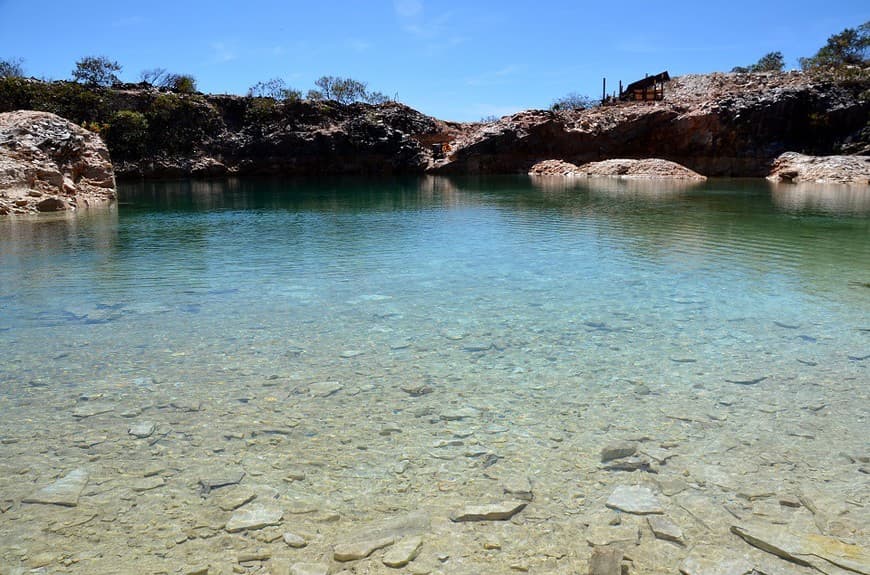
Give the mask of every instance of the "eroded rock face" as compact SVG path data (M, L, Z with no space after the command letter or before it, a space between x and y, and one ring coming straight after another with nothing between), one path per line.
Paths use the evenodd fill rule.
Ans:
M770 174L767 179L778 182L788 182L799 183L803 182L826 183L858 184L865 185L870 184L870 156L810 156L792 152L788 152L781 155L775 160Z
M861 99L859 88L823 82L799 72L763 74L724 74L690 75L675 78L667 84L664 101L652 103L622 103L577 111L527 111L505 117L494 123L468 126L452 144L449 158L433 165L432 171L447 173L525 173L543 158L559 158L578 165L614 158L662 158L678 163L707 176L767 176L771 161L788 150L800 150L817 154L828 154L845 147L860 149L865 145L861 131L870 113L870 103Z
M108 151L99 136L53 114L33 111L0 112L0 214L62 211L109 202L115 198L115 178Z
M201 103L216 120L202 141L192 142L194 148L189 154L180 156L157 150L144 159L121 159L115 163L119 177L207 177L233 175L368 175L419 174L425 172L432 155L430 143L447 139L443 134L456 128L398 103L379 105L305 101L276 105L273 113L256 120L251 119L248 99L235 96L205 96ZM140 108L145 104L133 102Z

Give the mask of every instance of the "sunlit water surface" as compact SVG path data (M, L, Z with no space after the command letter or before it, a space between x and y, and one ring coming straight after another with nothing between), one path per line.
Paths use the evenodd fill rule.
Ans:
M0 521L0 556L7 566L29 565L40 552L59 571L110 572L116 558L153 562L152 572L176 569L250 544L251 534L214 537L231 513L210 507L198 486L203 476L228 467L246 472L242 485L264 485L291 499L300 493L317 503L298 519L314 534L307 556L282 544L272 554L314 560L349 526L407 510L497 500L504 475L531 477L537 494L528 519L546 517L569 538L574 517L595 517L614 485L675 477L697 486L717 506L740 500L751 516L753 504L736 496L745 485L775 484L777 493L815 490L824 501L870 503L860 459L867 451L870 362L870 192L865 188L769 185L755 181L713 180L697 186L613 180L444 179L237 181L121 184L119 205L74 216L0 219L0 499L8 502ZM598 451L617 438L673 453L654 473L602 471ZM20 503L32 491L75 468L86 468L91 478L76 509ZM103 524L71 531L53 527L86 508ZM577 550L540 563L569 573L584 556ZM465 560L507 566L529 550L517 547L500 558L467 556ZM142 419L157 425L152 437L137 440L126 431ZM149 468L164 484L135 490ZM449 547L450 533L438 533L432 555ZM88 415L88 406L105 406L106 412Z

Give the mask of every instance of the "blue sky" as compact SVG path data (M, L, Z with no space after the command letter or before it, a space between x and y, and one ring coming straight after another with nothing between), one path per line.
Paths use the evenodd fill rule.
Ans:
M554 99L571 92L600 96L602 76L613 86L668 69L672 75L729 70L736 65L749 65L769 51L783 51L789 68L797 67L797 57L812 55L833 34L870 20L870 3L865 0L685 2L507 0L225 1L186 0L137 2L94 0L0 0L0 58L23 58L26 74L54 79L68 79L77 59L87 55L106 55L123 65L122 79L138 82L141 70L158 67L195 76L201 91L244 94L253 83L279 76L292 86L306 92L320 75L347 76L366 81L371 89L382 91L423 112L443 119L468 121L527 109L548 107Z

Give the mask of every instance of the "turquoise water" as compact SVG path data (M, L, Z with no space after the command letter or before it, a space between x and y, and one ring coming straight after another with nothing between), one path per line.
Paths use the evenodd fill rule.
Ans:
M746 484L810 482L823 501L867 500L867 474L857 470L866 448L870 355L870 189L771 185L759 181L715 180L692 186L614 180L446 179L328 180L122 183L117 206L76 215L0 220L0 440L0 492L11 508L0 517L0 557L9 565L28 565L41 551L64 572L107 572L113 545L131 545L130 557L154 561L154 572L217 554L216 538L174 535L194 529L203 498L195 488L202 469L240 466L251 480L285 493L287 465L304 466L308 477L293 484L312 497L328 498L314 507L342 518L314 523L326 550L333 531L429 502L439 508L492 494L483 476L533 475L566 539L573 517L587 515L626 474L596 469L598 451L609 438L638 440L679 456L655 474L629 473L634 483L673 475L718 488L707 498L733 500ZM73 514L90 505L103 522L101 538L45 530L47 507L19 503L31 490L82 465L92 476ZM166 484L130 495L130 485L155 464ZM157 424L156 443L130 438L126 428L143 418ZM71 415L76 408L105 404L110 411L85 418ZM504 551L504 568L531 552L520 546ZM540 564L569 572L577 564L550 558ZM311 384L336 381L340 389L327 395ZM457 534L435 531L442 551ZM127 540L130 528L150 534L135 544ZM454 418L443 410L470 408L476 413ZM106 547L96 559L84 549ZM282 542L274 557L291 554ZM787 460L788 481L777 466Z

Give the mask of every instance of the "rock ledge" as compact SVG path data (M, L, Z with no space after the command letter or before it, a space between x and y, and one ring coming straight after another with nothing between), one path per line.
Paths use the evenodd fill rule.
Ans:
M774 162L770 173L767 179L776 182L789 182L798 183L802 182L825 183L860 184L865 185L870 184L870 156L810 156L792 152L786 152L778 157Z
M588 163L578 166L562 160L546 160L535 164L529 171L529 175L538 176L599 176L622 177L644 179L670 179L705 180L706 177L677 163L662 159L651 158L647 159L611 159Z
M0 113L0 214L62 211L109 202L115 198L115 177L107 148L99 136L51 113L31 111Z

